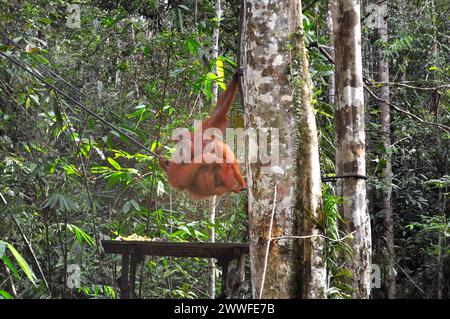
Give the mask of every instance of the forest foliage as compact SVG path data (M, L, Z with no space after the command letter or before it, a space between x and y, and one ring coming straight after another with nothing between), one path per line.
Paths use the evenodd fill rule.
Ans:
M207 241L209 201L196 202L170 189L155 157L119 132L106 125L2 56L0 64L0 298L117 298L120 256L106 255L98 244L100 240L135 234L170 241ZM220 91L237 66L238 16L239 0L222 1L223 16L220 22L219 55L217 60L210 59L213 29L217 24L213 1L81 1L79 27L68 27L73 12L68 9L70 1L60 0L20 1L0 0L0 52L15 59L87 107L101 118L140 142L153 152L166 153L172 150L171 131L178 127L192 127L193 119L203 119L212 107L212 83L219 83ZM386 153L392 154L396 265L398 297L430 298L436 296L440 234L444 234L444 272L447 279L450 275L450 260L448 208L450 129L449 89L450 63L448 1L443 0L389 1L389 42L378 41L373 29L363 22L364 77L369 91L366 95L367 161L369 209L373 232L374 264L384 264L384 213L380 205L380 195L386 187L382 174ZM320 134L321 175L327 176L335 172L333 105L329 99L330 78L335 68L321 48L329 52L332 45L327 18L327 1L304 0L304 24L314 93L313 102ZM138 278L139 298L207 298L207 261L202 259L184 259L154 257L146 259ZM247 194L242 193L220 197L215 226L217 242L247 242ZM377 92L377 53L385 49L390 63L392 115L392 147L384 149L380 133L379 107L371 92ZM329 297L348 298L346 287L339 284L339 277L350 275L337 261L337 255L348 249L344 242L327 244L327 261L329 272ZM337 237L338 203L342 200L334 195L333 181L324 183L324 209L328 218L322 222L330 240ZM68 267L73 264L81 266L81 287L74 289L67 288ZM243 108L237 98L230 115L232 127L244 127ZM383 289L373 289L373 297L383 298ZM249 281L244 292L246 297L251 297ZM363 1L363 8L376 1ZM450 289L447 285L444 293L449 297Z

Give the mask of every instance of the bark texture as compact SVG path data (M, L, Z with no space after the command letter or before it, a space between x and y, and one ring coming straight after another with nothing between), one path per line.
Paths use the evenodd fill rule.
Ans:
M382 207L385 217L384 221L386 245L385 286L386 297L393 300L396 296L396 283L395 260L394 229L394 220L392 202L392 173L391 138L391 132L390 128L391 124L389 98L390 92L389 85L382 85L379 91L379 98L389 103L379 102L381 129L384 153L386 164L383 170L384 183L384 187L382 195ZM382 1L377 4L378 8L377 12L379 16L377 29L378 33L378 37L383 43L387 43L388 39L388 27L387 23L388 15L388 1ZM389 82L389 62L383 45L379 50L379 60L378 64L379 82Z
M336 65L335 75L336 79L336 110L335 114L336 126L336 175L341 176L366 176L365 163L364 99L363 88L361 46L360 2L356 0L334 0L332 7L334 41ZM347 267L352 272L352 277L348 284L352 287L354 298L368 298L370 293L371 253L371 238L370 219L367 211L366 190L365 178L351 177L338 179L337 188L338 195L344 197L344 202L340 207L341 214L345 221L340 225L342 230L347 234L352 233L351 245L354 255L345 260Z
M268 258L266 264L266 250L269 239L275 237L313 235L319 232L312 220L320 210L319 206L321 190L315 121L311 103L311 89L302 36L301 0L281 1L247 1L243 3L244 16L241 44L241 63L244 67L243 93L245 104L245 117L246 127L261 130L273 128L279 129L279 163L252 163L251 154L247 154L248 163L247 176L249 191L249 213L250 255L252 271L253 296L267 298L319 298L325 296L325 274L323 258L323 244L321 236L306 240L294 238L273 240L269 248ZM300 160L299 154L305 157ZM263 143L260 136L259 144Z
M309 239L300 240L300 258L301 262L300 281L301 298L326 298L326 289L325 244L322 227L326 218L322 214L321 204L322 200L322 187L321 183L318 134L314 110L312 104L312 86L309 74L308 61L304 41L304 34L303 25L301 24L298 32L293 37L292 48L295 55L291 71L293 88L294 106L298 113L296 117L298 121L296 128L298 129L297 146L298 193L299 221L298 233L302 236L314 236ZM298 22L303 20L300 8Z

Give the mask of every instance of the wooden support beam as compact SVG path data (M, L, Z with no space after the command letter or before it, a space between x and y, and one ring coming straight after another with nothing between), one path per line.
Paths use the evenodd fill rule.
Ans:
M136 297L135 291L136 273L136 266L139 260L140 260L140 256L134 255L131 256L130 273L130 296L129 294L130 299L135 299Z
M228 285L228 270L229 262L227 261L221 265L222 267L222 290L221 288L222 294L224 294L226 289L227 289Z
M244 283L245 279L245 254L241 254L238 261L239 273L239 277L240 283Z
M129 259L130 259L128 254L123 254L122 257L122 267L121 274L120 287L119 287L121 291L121 299L129 299Z

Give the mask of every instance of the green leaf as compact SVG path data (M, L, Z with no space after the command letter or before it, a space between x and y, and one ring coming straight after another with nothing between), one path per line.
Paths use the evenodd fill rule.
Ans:
M130 200L131 203L134 208L138 211L142 210L140 209L140 205L134 200Z
M10 270L12 271L16 278L16 279L20 279L21 278L17 270L12 263L9 258L5 255L2 258L2 259Z
M128 200L123 206L122 211L124 211L122 212L126 214L130 211L131 207L131 204Z
M76 205L75 204L69 197L62 194L58 194L59 200L59 208L68 212L73 211L76 209Z
M66 174L68 175L72 175L81 176L81 175L78 171L77 167L73 164L66 164L68 165L64 165L63 168Z
M25 109L28 111L31 101L29 97L26 99L25 105Z
M108 187L112 186L119 183L123 183L127 184L131 181L127 172L115 172L113 173L107 177L108 183L107 182Z
M54 208L58 207L58 209L68 211L73 211L77 208L76 207L75 203L73 202L71 198L63 194L59 194L55 193L49 196L44 203L44 207L47 207Z
M31 150L27 143L23 142L21 142L22 145L29 154L31 154Z
M49 64L49 60L42 55L40 54L36 54L32 56L34 60L36 60L38 63L43 64Z
M122 169L119 163L117 163L114 159L110 158L108 158L108 161L115 169L120 170Z
M191 235L192 235L191 231L190 230L187 226L182 225L178 227L179 230L186 233L186 234Z
M58 200L58 198L57 194L51 194L48 198L44 203L44 208L47 207L54 208Z
M1 297L0 299L13 299L13 297L7 292L3 290L0 290L0 297Z
M187 11L191 11L190 10L187 6L183 5L179 4L181 5L178 5L178 7L183 9Z
M90 246L94 245L95 243L94 239L80 228L72 224L67 224L67 228L70 232L74 233L79 244L82 245L83 243L84 242L88 244Z
M186 40L185 45L186 51L192 54L195 54L200 46L200 45L194 38L190 37L189 36Z
M34 100L35 103L39 105L39 100L38 96L34 95L35 94L30 94L29 97Z
M96 174L107 174L112 172L110 168L105 166L95 166L91 167L91 173Z
M178 16L179 20L178 18L179 26L180 29L183 33L184 27L184 21L183 16L181 12L181 10L182 9L178 8Z
M17 262L28 278L33 284L35 284L36 278L31 268L25 260L21 255L11 244L7 243L7 246L15 258Z

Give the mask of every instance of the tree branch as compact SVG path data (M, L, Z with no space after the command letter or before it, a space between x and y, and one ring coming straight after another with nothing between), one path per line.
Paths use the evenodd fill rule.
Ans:
M426 125L435 126L447 132L448 133L450 133L450 127L440 123L432 122L431 122L424 120L418 116L407 111L401 108L395 104L393 103L380 98L365 85L364 86L364 87L369 94L370 95L375 99L380 102L386 103L392 107L397 111L406 115L412 118L413 118L421 123Z
M414 89L431 90L436 90L439 88L443 88L450 87L449 85L443 85L439 87L433 88L423 88L411 86L406 84L394 83L372 82L365 77L363 77L365 83L364 88L373 98L380 102L385 103L393 107L396 111L404 114L414 119L423 124L436 127L449 133L450 133L450 127L441 123L431 122L424 120L418 116L407 111L395 104L387 101L378 97L374 92L369 89L368 85L373 85L378 83L386 85L398 85L403 86ZM335 64L334 60L326 50L317 42L310 43L310 47L316 47L327 59L330 63Z
M46 288L50 296L52 295L51 292L48 282L45 276L40 264L32 247L21 227L17 220L14 216L11 215L13 221L20 233L25 243L33 258L34 262L38 269L42 279L44 282Z
M398 86L407 88L411 89L420 90L435 91L441 89L450 88L450 85L442 85L434 87L419 87L410 85L405 83L393 82L375 82L370 81L370 84L375 85L381 85L386 86L384 85L393 86Z

